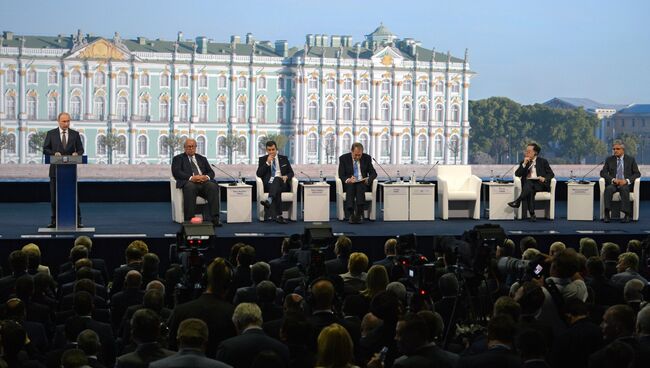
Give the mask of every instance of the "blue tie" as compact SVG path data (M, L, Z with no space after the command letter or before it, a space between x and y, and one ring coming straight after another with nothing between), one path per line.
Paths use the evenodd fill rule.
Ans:
M272 177L275 177L276 173L276 167L275 158L272 162L271 169Z
M617 169L616 175L616 179L624 179L623 166L623 162L622 158L618 158Z
M359 172L358 161L353 161L353 172L355 179L359 179Z

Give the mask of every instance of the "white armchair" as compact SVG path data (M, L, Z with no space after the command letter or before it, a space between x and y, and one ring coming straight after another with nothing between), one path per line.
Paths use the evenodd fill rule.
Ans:
M297 218L297 211L298 187L299 183L297 178L293 177L291 183L291 192L282 192L281 197L283 211L282 215L286 218L296 222ZM268 193L264 191L264 185L262 179L256 176L257 210L259 221L264 221L264 208L260 202L268 199ZM287 210L284 210L286 203L289 203Z
M376 204L378 180L374 179L371 185L371 191L365 193L365 200L369 204L364 212L364 217L365 217L372 221L376 220L377 205ZM345 210L344 206L345 200L345 193L343 187L343 183L337 174L335 178L336 182L336 202L337 206L336 208L337 218L340 220L344 220L345 216Z
M480 197L482 181L477 175L472 175L471 166L467 165L443 165L438 167L437 171L438 191L438 197L441 208L441 216L443 220L447 220L451 214L454 217L469 217L476 219L480 219Z
M640 200L637 199L640 198L640 178L636 178L633 184L633 190L630 194L630 200L632 203L632 221L638 221L639 217L640 204ZM600 203L600 219L604 219L604 192L606 187L604 178L600 178L599 181ZM611 214L620 213L619 203L615 203L620 201L620 195L618 192L613 194L612 201L612 206L616 208L610 208Z
M180 223L184 222L184 213L183 209L184 205L183 192L181 188L176 188L176 181L173 175L170 179L171 207L172 205L172 220L175 222ZM203 197L197 196L196 203L198 205L203 205L207 204L207 200Z
M550 185L550 192L537 192L535 195L535 213L537 217L543 217L554 221L555 213L555 195L557 180L552 177ZM515 198L518 198L522 190L521 178L516 176L514 177L515 193ZM522 203L516 212L517 219L521 219L524 205L523 200ZM544 202L544 206L538 209L537 202Z

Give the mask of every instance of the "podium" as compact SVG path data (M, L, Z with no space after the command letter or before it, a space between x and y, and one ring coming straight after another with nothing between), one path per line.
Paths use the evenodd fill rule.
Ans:
M483 186L488 188L489 192L489 206L487 207L488 217L491 220L514 220L515 216L515 210L506 204L515 200L515 196L514 183L483 182Z
M571 182L567 184L567 220L572 220L593 221L594 203L594 190L595 182L590 182L585 184L577 182Z
M329 210L330 186L327 182L305 183L300 182L300 186L303 190L302 203L303 221L308 222L329 222Z
M45 156L45 164L55 165L56 181L56 228L39 228L39 232L49 233L90 232L94 232L96 228L90 227L79 228L77 223L78 215L77 165L82 164L87 164L87 156L59 155L61 156L52 155L50 156Z
M425 183L418 183L414 184L410 184L409 191L409 221L431 221L435 220L435 196L436 188L435 184Z
M220 188L225 188L227 192L227 223L250 223L252 220L252 185L241 183L237 183L236 185L224 184L219 184Z

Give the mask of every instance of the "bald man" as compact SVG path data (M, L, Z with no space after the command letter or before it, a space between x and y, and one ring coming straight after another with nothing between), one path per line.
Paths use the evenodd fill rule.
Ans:
M184 221L189 221L194 217L196 205L196 201L197 195L207 199L213 224L216 226L222 226L219 217L220 199L219 186L213 181L215 174L206 157L196 153L197 141L190 138L184 142L184 152L174 157L172 163L172 173L176 181L176 188L182 188L184 204L183 208L184 212Z

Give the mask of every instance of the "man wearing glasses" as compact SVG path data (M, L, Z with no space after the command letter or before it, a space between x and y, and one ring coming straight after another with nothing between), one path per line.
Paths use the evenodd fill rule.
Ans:
M57 116L58 127L47 132L43 146L43 154L49 156L53 155L57 156L66 155L83 155L84 151L83 144L78 132L69 128L70 124L70 114L63 112ZM49 171L50 185L51 209L51 221L48 228L56 228L56 174L54 165L50 165ZM77 227L83 227L81 220L81 213L78 205L77 214L78 218Z

